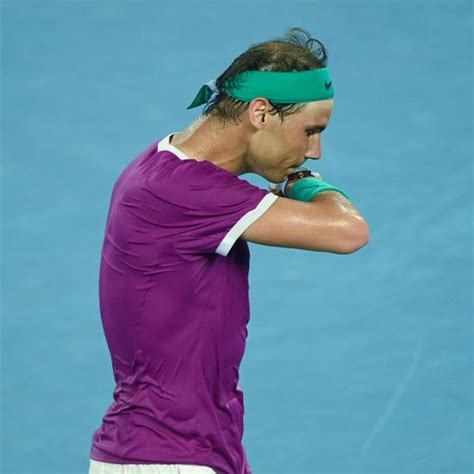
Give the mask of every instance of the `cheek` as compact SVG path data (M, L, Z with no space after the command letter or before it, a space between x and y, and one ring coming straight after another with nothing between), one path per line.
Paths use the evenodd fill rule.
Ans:
M252 156L262 165L266 167L281 166L288 162L291 166L296 160L304 156L306 142L301 140L301 136L296 136L294 132L289 134L287 130L280 129L270 133L266 134L259 139L252 148Z
M273 133L268 135L263 138L260 144L261 146L258 151L259 155L263 160L268 161L274 161L278 159L281 155L287 153L287 143L283 136L277 133Z
M286 156L292 165L296 161L300 160L304 156L306 149L306 142L299 137L295 137L287 143L286 152Z
M281 132L274 137L274 143L273 141L274 148L278 150L279 155L283 155L288 157L291 159L298 148L298 142L294 135L283 132Z
M292 133L286 133L285 136L286 147L288 151L296 155L303 153L306 146L306 137L301 135L301 133L296 133L293 130Z

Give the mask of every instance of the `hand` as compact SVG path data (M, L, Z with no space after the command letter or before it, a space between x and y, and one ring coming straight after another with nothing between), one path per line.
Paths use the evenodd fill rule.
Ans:
M278 196L283 197L283 195L281 191L282 185L284 183L278 183L276 184L271 182L268 189L274 194Z

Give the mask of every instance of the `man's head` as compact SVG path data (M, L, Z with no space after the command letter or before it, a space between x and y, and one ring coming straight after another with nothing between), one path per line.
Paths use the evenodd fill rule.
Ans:
M226 94L223 87L225 83L245 71L278 71L283 72L304 71L326 67L328 58L327 50L321 42L313 37L306 31L300 28L290 28L284 37L252 45L243 53L235 59L229 67L216 79L215 84L219 93L207 103L203 110L205 116L213 115L225 121L230 120L238 124L241 120L250 103L238 100ZM282 119L302 109L305 104L290 104L272 103L272 113L277 114ZM313 43L317 43L319 47L313 49Z
M298 111L287 116L284 120L280 120L278 116L270 113L271 105L265 98L256 98L251 101L243 119L243 124L253 131L248 136L248 145L246 161L249 167L256 173L275 183L285 180L288 175L295 171L296 167L302 166L306 159L321 159L321 150L320 134L328 124L334 103L334 99L330 99L305 103Z
M238 169L257 173L273 182L281 182L308 158L319 159L321 155L320 146L320 133L327 125L334 105L332 84L326 66L328 56L324 45L300 28L291 28L285 37L253 45L233 61L230 67L211 84L215 94L209 98L211 86L202 87L189 109L207 101L202 118L205 122L216 123L225 135L225 148L238 150L236 160ZM216 145L223 142L217 139L220 134L212 136ZM313 50L313 43L318 43L319 47ZM282 101L277 103L276 96Z

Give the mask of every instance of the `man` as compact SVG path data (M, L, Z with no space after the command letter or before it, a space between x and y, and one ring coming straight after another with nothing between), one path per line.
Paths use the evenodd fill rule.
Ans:
M327 55L323 44L315 52L310 45L314 41L304 29L291 29L284 38L254 45L246 51L216 80L203 86L189 108L205 104L204 114L190 126L154 142L124 169L113 189L104 238L99 281L101 317L112 361L116 384L113 400L92 440L90 473L189 473L251 474L242 442L244 406L243 393L239 385L239 366L244 353L249 316L248 279L249 250L247 241L267 245L346 254L363 247L368 241L368 225L344 192L299 168L306 159L321 159L320 138L329 121L334 104L332 82L326 65ZM255 173L274 183L287 185L280 190L263 190L238 177L244 173Z

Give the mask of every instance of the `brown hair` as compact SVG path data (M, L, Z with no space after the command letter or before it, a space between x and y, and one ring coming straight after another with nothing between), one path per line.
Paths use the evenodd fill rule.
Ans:
M277 71L300 71L321 68L327 66L328 54L326 48L320 41L314 38L305 29L295 27L288 29L284 37L271 40L251 45L247 50L235 59L232 63L215 81L219 92L204 107L203 114L207 116L212 113L225 121L230 118L236 125L242 114L247 110L249 103L231 97L223 91L222 86L227 79L232 85L232 80L238 74L244 71L258 70ZM278 113L282 122L284 117L300 111L304 104L283 104L269 102L272 106L270 113L274 114ZM313 43L317 43L317 48L313 50Z

